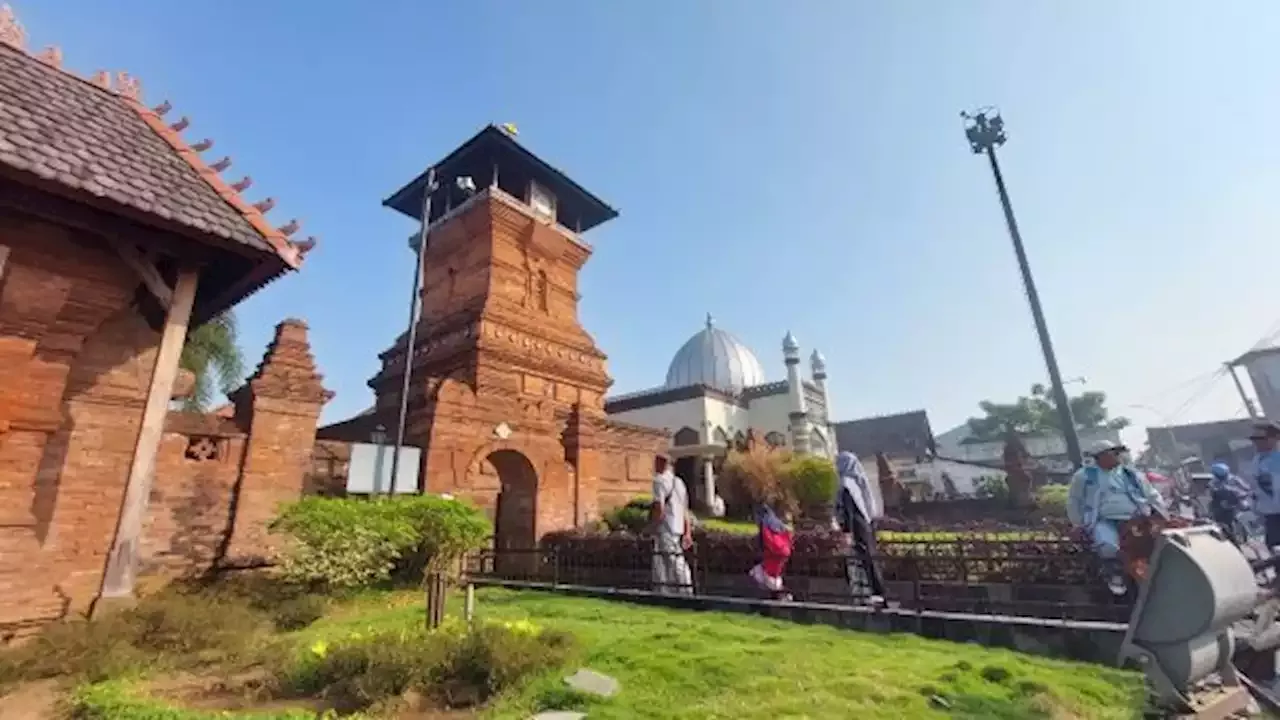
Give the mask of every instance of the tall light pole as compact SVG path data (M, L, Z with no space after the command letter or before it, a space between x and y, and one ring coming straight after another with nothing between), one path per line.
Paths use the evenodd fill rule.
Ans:
M983 109L972 114L961 113L966 122L966 135L974 154L987 154L996 184L1009 233L1011 237L1050 379L1060 422L1063 428L1069 458L1076 467L1082 467L1083 459L1079 439L1041 305L997 158L996 149L1007 141L1002 119L996 110Z
M423 263L430 223L432 196L437 187L436 178L436 167L428 168L424 191L421 224L415 243L411 239L411 247L415 253L415 271L409 313L401 390L393 454L391 464L391 491L393 498L398 474L401 450L404 443L411 378L416 348L416 333L419 315L420 301L419 295L422 287L424 271Z
M409 245L415 254L415 271L409 308L409 317L406 335L405 364L402 380L394 449L391 466L390 494L395 495L401 451L406 433L407 412L416 345L417 329L421 312L421 293L424 280L424 256L431 224L432 196L439 187L436 168L428 168L425 184L420 231L410 238ZM449 213L453 187L460 190L464 198L472 196L477 189L471 176L454 177L453 184L446 187L445 213Z

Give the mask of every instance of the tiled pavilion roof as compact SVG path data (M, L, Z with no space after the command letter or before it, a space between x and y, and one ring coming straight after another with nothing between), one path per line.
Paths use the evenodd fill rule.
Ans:
M73 194L86 193L105 205L114 205L136 217L140 212L192 240L225 247L248 257L281 265L279 272L300 267L303 255L314 246L314 238L295 243L288 238L300 228L296 220L275 228L264 216L276 203L271 197L252 204L240 195L252 184L249 176L230 184L219 175L232 164L228 157L207 164L200 155L213 147L211 140L188 144L180 134L190 125L185 116L169 125L163 118L172 110L168 101L152 109L142 103L140 83L128 74L99 72L89 80L61 68L61 51L54 47L34 54L27 51L24 31L8 5L0 6L0 172L57 185Z

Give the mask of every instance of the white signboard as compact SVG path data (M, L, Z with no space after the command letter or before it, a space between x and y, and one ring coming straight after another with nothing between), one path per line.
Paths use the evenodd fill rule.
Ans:
M353 443L347 479L346 493L355 495L368 494L417 494L419 490L419 473L421 457L421 449L414 447L401 447L396 479L392 482L391 473L395 449L393 445L377 445L365 443Z

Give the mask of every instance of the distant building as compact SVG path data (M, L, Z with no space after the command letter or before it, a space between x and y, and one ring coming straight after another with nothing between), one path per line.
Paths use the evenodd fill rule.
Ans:
M688 482L694 498L705 505L715 507L715 478L728 451L745 449L752 433L759 442L800 453L833 457L835 450L827 417L828 398L825 359L816 349L809 358L809 378L802 377L800 345L791 333L786 334L781 345L786 380L769 382L764 366L752 350L728 332L716 326L709 314L703 329L693 335L672 357L663 386L606 398L603 410L614 420L664 430L672 435L671 455L675 458L675 472Z
M894 475L915 498L930 491L933 485L918 477L918 466L930 460L935 453L934 439L926 411L918 410L909 412L858 419L834 423L833 428L839 450L851 452L859 458L871 479L876 481L873 489L878 492L878 477L877 454L884 454Z
M966 422L937 437L938 456L1003 468L1004 439L988 441L978 440L973 437ZM1019 437L1029 455L1046 472L1056 475L1067 475L1074 469L1067 452L1065 438L1057 434L1019 435ZM1102 441L1121 443L1120 430L1101 428L1097 429L1083 429L1078 432L1081 446L1085 448Z
M1247 418L1211 422L1147 428L1147 441L1153 464L1167 468L1183 466L1192 472L1203 472L1215 462L1225 462L1236 471L1240 471L1253 455L1252 445L1248 438L1254 421Z

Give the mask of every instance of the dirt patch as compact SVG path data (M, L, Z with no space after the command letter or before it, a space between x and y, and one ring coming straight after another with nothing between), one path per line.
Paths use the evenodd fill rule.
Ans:
M149 682L143 690L150 696L166 700L188 709L215 711L279 711L298 709L320 712L326 709L322 702L306 699L274 699L270 697L267 672L260 670L224 677L212 677L189 674L173 675Z
M319 713L330 708L321 700L302 698L279 699L270 697L269 674L262 670L255 671L219 678L188 674L173 675L149 682L143 689L149 696L162 699L188 709L211 711L284 711L298 709ZM428 707L419 697L406 697L403 705L407 706L391 714L395 720L469 720L478 716L474 710L451 710ZM44 716L31 716L31 720L44 720ZM17 716L14 720L30 720L25 716ZM0 713L0 720L9 720L8 716Z
M55 720L63 715L61 707L64 696L63 689L57 680L43 680L23 684L15 687L8 693L0 696L0 720Z

